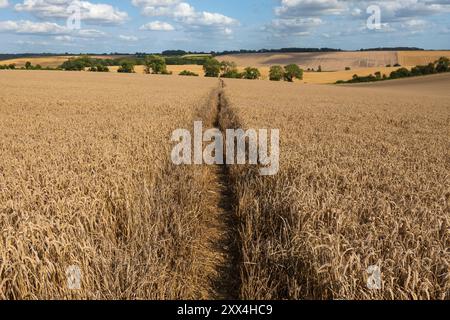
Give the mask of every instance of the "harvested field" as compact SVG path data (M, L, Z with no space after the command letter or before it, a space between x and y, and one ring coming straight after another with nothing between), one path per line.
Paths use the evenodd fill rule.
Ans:
M450 76L435 76L441 84L433 91L431 85L422 90L418 79L412 79L413 88L408 81L394 82L395 89L389 89L389 83L349 87L304 85L298 86L281 83L226 80L225 96L228 100L228 109L222 113L223 127L264 128L279 128L281 132L281 149L280 172L274 177L260 177L253 168L230 167L230 179L236 198L236 213L240 221L239 230L242 252L240 297L246 299L449 299L450 289L450 181L449 177L450 167L450 92L441 89L450 85ZM369 267L378 267L382 276L382 290L369 290L367 284ZM433 79L421 78L423 84Z
M285 65L294 63L299 65L305 70L309 68L316 70L320 65L323 71L338 71L345 70L346 66L353 69L379 67L384 67L389 64L393 65L397 63L397 53L394 51L376 51L372 52L342 52L320 53L267 53L245 54L226 55L217 57L221 60L235 61L239 66L269 67L273 65Z
M210 283L220 281L222 275L217 272L227 261L225 252L208 248L221 239L221 233L214 228L220 196L209 167L176 167L170 163L171 133L175 128L190 128L199 111L206 107L211 92L217 85L217 79L190 79L135 75L64 72L23 72L3 71L0 77L0 201L0 299L199 299L216 297L217 292ZM73 264L82 271L82 289L78 291L67 288L66 269Z
M410 66L422 65L426 65L429 63L435 62L437 60L441 57L446 57L450 58L450 51L399 51L398 54L398 60L401 65Z

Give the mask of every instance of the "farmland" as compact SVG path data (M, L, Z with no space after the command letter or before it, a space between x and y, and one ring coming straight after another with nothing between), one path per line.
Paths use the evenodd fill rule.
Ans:
M352 86L304 85L281 82L232 80L135 74L37 71L0 71L0 225L0 299L394 299L449 299L450 195L450 133L449 74ZM201 120L208 128L278 128L281 132L280 172L275 176L261 177L253 166L174 166L170 160L172 130L191 127L195 120ZM66 268L79 265L83 274L81 290L69 290L66 284ZM370 290L367 286L367 269L371 266L380 267L383 277L381 290Z
M261 178L248 168L232 167L230 174L236 199L235 212L241 222L239 230L242 243L242 276L241 297L250 299L448 299L450 287L448 249L450 245L449 215L450 203L449 182L450 156L449 123L450 115L449 92L450 78L448 74L435 77L396 81L386 84L340 87L305 85L300 88L279 83L226 81L225 95L228 99L228 110L222 116L224 127L265 128L279 128L282 132L280 173L272 178ZM378 266L383 272L383 289L378 291L369 290L366 285L366 270L373 265ZM414 82L411 90L409 81Z
M220 263L221 257L204 255L201 241L203 221L216 214L209 208L215 197L203 168L172 166L170 162L170 132L176 128L190 126L198 110L202 108L217 80L152 77L133 75L48 72L34 72L2 72L0 79L0 209L0 299L148 299L205 298L210 296L207 290L209 281L203 275L213 264ZM66 269L72 265L80 266L83 276L82 291L70 291L66 284Z

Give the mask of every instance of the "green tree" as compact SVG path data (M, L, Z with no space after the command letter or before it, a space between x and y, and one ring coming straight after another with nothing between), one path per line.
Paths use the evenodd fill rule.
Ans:
M269 73L269 79L272 81L280 81L283 79L284 75L284 71L282 67L278 65L271 67Z
M290 65L285 66L284 79L289 82L293 82L295 78L302 80L303 78L303 71L298 65L294 64L290 64Z
M144 63L145 63L145 73L150 74L150 73L155 74L168 74L167 69L166 61L164 57L155 55L150 55L152 56L147 56Z
M436 71L440 73L442 72L446 72L450 71L450 60L446 57L441 57L440 59L436 61L436 68L435 66Z
M28 61L25 63L25 67L27 70L32 69L32 65L30 61Z
M256 68L251 67L247 67L244 72L243 74L243 78L245 79L254 80L258 79L262 76L261 75L260 71Z
M117 71L117 72L122 73L134 73L134 65L130 62L123 62L122 64Z
M220 69L223 75L224 74L229 74L236 73L237 71L237 66L235 62L227 61L222 61L220 64Z
M8 68L12 70L16 69L16 65L14 64L10 64L9 66L8 64Z
M219 61L213 58L206 60L203 66L203 69L205 73L205 77L219 77L221 69L221 65Z

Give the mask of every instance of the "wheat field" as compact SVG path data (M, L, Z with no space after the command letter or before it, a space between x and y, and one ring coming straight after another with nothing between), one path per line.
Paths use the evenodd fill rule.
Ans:
M282 82L231 80L134 74L35 71L1 71L0 80L0 299L394 299L450 299L450 132L449 75L442 75L351 86L303 85ZM205 128L272 128L281 130L280 173L270 177L259 176L256 166L173 165L170 156L173 145L170 139L173 130L183 128L191 131L195 120L202 120ZM367 285L369 266L378 266L382 274L382 289L369 291ZM71 290L67 284L67 267L78 266L82 273L81 290Z
M394 82L395 88L389 89L389 84L341 87L325 86L299 86L265 82L244 82L227 80L225 91L229 107L222 117L224 127L263 128L279 128L281 132L281 147L280 172L274 177L261 177L251 168L232 167L230 175L236 199L235 212L241 222L239 228L242 256L240 296L246 299L450 299L450 178L450 130L449 75L439 77L415 80L412 91L407 81ZM368 290L366 283L368 275L365 271L371 266L377 266L382 272L382 290ZM428 90L420 90L422 84Z
M204 107L211 91L216 85L216 80L174 78L111 74L37 72L2 72L0 78L0 228L0 299L197 299L210 297L205 272L221 258L207 256L201 246L205 236L200 229L213 213L208 206L214 201L205 168L173 166L170 161L170 133L176 128L189 128L197 112ZM70 291L66 284L66 269L72 265L80 266L83 276L82 291Z

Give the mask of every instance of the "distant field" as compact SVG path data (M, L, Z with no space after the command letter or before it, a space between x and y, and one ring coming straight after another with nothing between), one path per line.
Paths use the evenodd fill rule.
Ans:
M384 67L389 64L393 65L397 63L397 53L386 51L376 52L342 52L320 53L268 53L246 54L242 54L219 56L220 60L228 60L236 62L239 66L257 66L259 67L275 65L284 65L294 63L299 65L305 69L311 68L316 70L320 65L323 71L336 71L343 70L347 67L354 69L360 68L377 67Z
M401 65L408 65L412 66L421 65L425 65L431 62L433 62L444 56L450 58L450 51L422 51L424 52L418 51L399 51L398 54L398 60Z
M416 65L423 65L436 60L440 57L445 56L450 57L450 51L414 51L390 52L386 51L384 52L348 52L326 53L297 53L275 54L271 53L255 54L240 54L221 56L216 57L220 61L234 61L238 66L239 71L243 71L245 67L250 66L258 67L262 76L262 80L268 80L270 66L278 64L283 65L294 63L299 64L305 71L309 68L316 70L320 64L324 72L304 72L304 80L300 83L321 84L325 84L334 83L339 80L350 80L354 74L361 76L366 76L379 71L383 74L389 75L393 71L397 70L399 67L386 67L386 65L393 65L397 63L405 67L410 68ZM0 61L0 64L9 64L13 63L22 68L28 60L34 65L39 64L44 67L57 67L71 57L56 56L54 57L30 58L23 58L10 60ZM197 73L202 77L204 73L201 65L169 65L168 70L173 72L174 75L178 75L181 71L186 70ZM136 73L140 74L144 73L144 66L135 66ZM120 56L93 56L101 59L116 58ZM109 72L116 72L119 67L111 66ZM352 70L345 70L348 66Z
M26 62L28 61L35 65L39 64L43 67L48 67L55 68L59 66L63 63L71 58L75 58L79 56L55 56L43 57L23 58L4 60L0 60L0 64L16 64L18 68L25 66ZM104 56L92 56L93 58L106 59L118 58L121 56L110 56L108 55Z
M367 68L382 67L399 63L406 66L414 66L418 64L425 64L433 62L442 56L446 56L450 57L450 51L418 51L406 52L384 51L374 51L372 52L343 52L321 53L269 53L241 54L227 55L218 57L219 60L227 60L236 62L240 66L252 66L261 67L274 65L278 64L283 65L294 63L299 65L305 69L312 68L316 70L320 64L323 71L341 71L348 67L354 70Z

